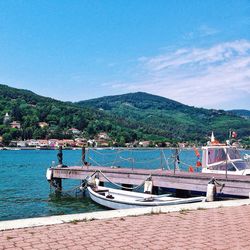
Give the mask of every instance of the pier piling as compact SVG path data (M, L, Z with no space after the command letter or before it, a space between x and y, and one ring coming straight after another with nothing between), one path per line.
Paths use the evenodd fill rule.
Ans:
M86 151L84 145L82 148L82 156L81 157L83 167L85 165L86 165L85 157L86 155Z
M62 167L63 165L63 157L62 146L59 146L59 151L57 155L58 161L58 168L59 166Z
M54 178L54 181L56 190L54 190L58 193L61 193L62 189L62 179L60 178Z

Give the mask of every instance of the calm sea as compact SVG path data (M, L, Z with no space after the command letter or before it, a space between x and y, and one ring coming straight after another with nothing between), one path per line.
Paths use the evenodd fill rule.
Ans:
M49 150L20 150L16 151L0 151L0 220L6 220L35 217L64 214L81 213L102 210L106 209L95 204L88 198L80 194L76 197L75 192L70 192L58 197L53 194L45 177L46 169L52 165L57 161L57 151ZM87 158L93 165L122 166L127 167L152 169L161 168L173 168L173 158L171 157L174 152L174 150L130 150L91 150L87 152ZM81 150L64 150L63 164L67 165L81 165ZM184 150L180 152L180 160L188 165L181 164L182 169L187 170L188 166L195 164L196 158L193 150ZM78 185L80 181L63 180L63 190L69 190Z

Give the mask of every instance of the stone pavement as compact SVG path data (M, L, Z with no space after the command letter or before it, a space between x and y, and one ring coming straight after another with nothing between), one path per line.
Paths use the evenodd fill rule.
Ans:
M182 210L182 211L163 214L158 214L146 215L135 217L124 217L104 220L84 221L74 221L67 223L55 225L0 231L0 249L26 250L31 249L39 249L43 250L50 249L68 249L72 250L81 249L95 250L108 249L204 249L250 249L250 205L246 206L204 209L193 211Z

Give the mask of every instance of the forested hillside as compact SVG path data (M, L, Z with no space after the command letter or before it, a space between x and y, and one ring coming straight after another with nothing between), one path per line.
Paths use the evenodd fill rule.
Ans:
M80 136L87 138L94 138L99 132L106 132L116 144L122 146L126 143L138 140L160 141L173 143L187 141L204 143L208 138L212 130L218 139L225 140L227 137L229 129L237 131L239 138L242 138L245 144L249 144L250 128L250 120L222 110L210 110L191 107L166 98L140 92L136 93L106 97L73 103L59 101L49 98L40 96L30 91L12 88L5 85L0 85L0 136L5 144L14 139L45 139L53 138L57 139L68 138L74 138L73 134L69 132L69 128L75 128L81 131ZM21 128L11 128L10 123L17 120L21 125ZM6 113L10 114L10 119L6 123L5 118ZM38 122L43 122L47 124L44 128L40 127Z
M119 126L104 113L92 108L82 108L71 103L59 101L37 95L30 91L12 88L5 85L0 85L0 135L3 139L4 145L14 139L44 139L55 138L59 139L66 138L73 138L72 134L68 132L68 128L76 128L82 132L81 136L92 138L99 132L106 131L112 135L113 133L116 135L123 132L125 129ZM10 127L10 121L19 121L21 125L21 129L13 128ZM10 120L7 124L4 124L4 117L7 112L10 116ZM46 122L49 126L42 128L38 126L39 122ZM133 131L126 129L129 134L133 135Z
M232 110L228 111L231 112L235 114L236 115L241 116L241 117L250 119L250 111L248 110L241 109L235 109L237 110Z
M218 139L224 140L227 138L229 129L237 131L239 137L248 140L250 133L250 121L232 113L221 110L211 110L200 108L191 107L166 98L153 95L141 92L135 93L114 96L110 96L84 101L78 102L77 104L83 107L93 107L101 109L106 113L113 116L117 120L122 120L123 124L134 129L139 133L146 134L151 134L163 137L169 141L176 140L180 141L183 140L201 141L203 142L207 140L207 135L214 131Z

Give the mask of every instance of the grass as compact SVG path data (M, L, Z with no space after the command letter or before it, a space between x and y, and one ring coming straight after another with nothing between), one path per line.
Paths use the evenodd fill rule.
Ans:
M180 212L180 214L182 214L186 215L189 211L188 209L182 209L178 212Z
M76 219L68 222L68 223L75 224L79 223L80 222L84 222L96 220L93 218L88 219L86 218L81 220L76 220Z
M68 223L76 224L80 221L78 220L73 220Z
M12 239L16 237L8 236L7 235L7 240L11 240Z
M198 207L197 210L206 210L206 208Z

